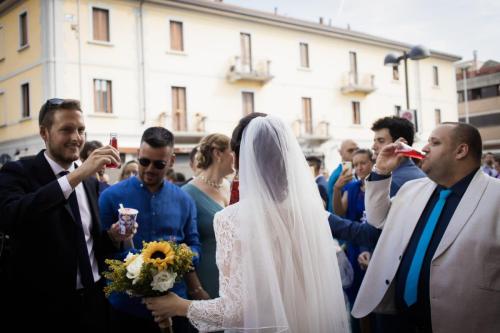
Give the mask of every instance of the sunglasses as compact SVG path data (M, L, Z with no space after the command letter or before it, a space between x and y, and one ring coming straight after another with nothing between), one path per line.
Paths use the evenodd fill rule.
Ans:
M147 158L139 158L138 160L140 165L144 167L148 167L152 162L153 164L153 165L156 169L160 170L164 169L167 165L168 164L166 161L162 160L155 160L153 161Z
M48 99L43 106L43 110L41 111L42 115L42 119L39 120L43 121L49 109L62 105L65 101L64 99L58 98L51 98L53 99Z

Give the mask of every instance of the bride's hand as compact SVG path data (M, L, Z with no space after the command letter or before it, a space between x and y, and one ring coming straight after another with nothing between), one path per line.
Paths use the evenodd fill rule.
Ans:
M143 302L146 304L147 308L151 311L155 321L159 323L163 322L169 318L175 316L186 316L190 301L184 299L172 292L170 292L166 295L157 297L145 298Z

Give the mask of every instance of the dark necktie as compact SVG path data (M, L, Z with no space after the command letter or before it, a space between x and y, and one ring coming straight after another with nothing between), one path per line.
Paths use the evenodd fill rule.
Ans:
M78 202L76 195L76 189L71 194L68 199L69 204L76 224L77 248L78 266L80 274L81 282L84 288L87 288L93 285L94 281L90 260L88 253L86 241L81 219ZM59 172L60 177L67 175L70 172L66 171Z
M418 291L418 285L422 263L423 263L425 255L433 234L435 228L445 204L447 198L451 193L452 191L448 189L442 189L439 195L439 199L436 203L429 217L422 233L415 252L408 274L405 286L404 299L407 305L410 306L416 303Z

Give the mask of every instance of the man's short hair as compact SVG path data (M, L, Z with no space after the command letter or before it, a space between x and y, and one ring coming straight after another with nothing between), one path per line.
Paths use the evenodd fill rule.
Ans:
M413 124L407 119L395 116L387 117L381 118L374 122L371 129L373 131L377 131L386 128L388 129L391 136L393 142L401 137L405 139L410 147L414 141L415 129Z
M315 169L316 170L320 170L322 163L321 159L315 156L307 156L306 159L309 165L313 165Z
M46 101L41 107L39 114L39 126L43 126L50 129L53 123L54 113L58 110L77 110L82 112L80 102L74 99L62 99L54 98Z
M92 141L86 141L84 145L80 152L80 159L83 161L85 161L92 152L97 149L102 147L104 145L99 141L96 140Z
M443 125L453 125L454 127L452 132L454 137L453 136L453 140L458 144L464 143L468 145L469 151L474 159L479 163L481 163L482 149L482 139L480 134L477 128L469 124L458 122L444 122Z
M192 164L194 165L195 162L195 158L199 148L198 146L195 146L191 151L189 155L189 159Z
M373 154L371 150L369 149L357 149L353 154L353 158L356 155L363 154L367 155L370 161L373 161Z
M151 127L146 129L143 134L141 140L141 145L144 141L153 148L172 147L174 146L174 136L170 131L163 127Z
M253 119L259 117L265 117L268 115L264 113L253 112L240 119L237 125L233 131L230 143L231 149L234 153L237 160L239 158L240 146L244 130Z

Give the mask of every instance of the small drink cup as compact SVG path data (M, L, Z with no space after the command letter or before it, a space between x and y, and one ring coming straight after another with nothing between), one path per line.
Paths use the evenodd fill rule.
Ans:
M138 213L138 210L131 208L127 208L126 207L118 209L119 217L120 234L124 235L128 231L132 228L136 221Z
M425 158L425 154L421 152L402 142L397 143L399 146L395 151L396 154L402 155L407 157L421 159Z
M231 184L231 186L230 193L231 191L230 198L230 204L233 204L238 202L239 200L239 180L236 175Z

